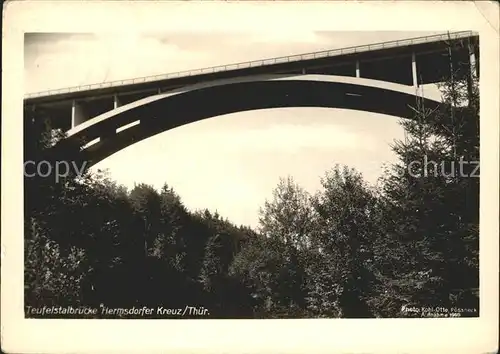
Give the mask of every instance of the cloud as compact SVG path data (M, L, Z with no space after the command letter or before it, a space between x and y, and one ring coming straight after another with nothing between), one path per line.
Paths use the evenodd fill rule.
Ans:
M272 31L234 32L182 32L160 33L138 33L133 31L122 33L75 33L71 34L55 33L25 34L25 82L26 92L40 91L144 76L155 75L214 66L331 49L427 34L432 32L349 32L319 32L299 30L277 30Z
M213 33L191 32L162 34L150 33L134 33L56 34L51 33L27 35L25 45L25 82L26 92L33 92L117 80L189 70L219 65L236 63L326 49L319 35L311 31L268 31L262 32L230 33L219 32Z
M319 176L336 163L347 164L360 170L373 182L379 172L381 162L395 158L387 144L402 130L394 119L373 114L344 110L297 108L251 111L222 116L183 126L145 140L121 151L98 164L92 169L109 168L112 178L131 188L135 182L149 183L159 188L165 182L174 187L188 207L217 209L235 222L255 225L257 221L257 210L275 186L280 176L291 174L308 190L313 192L319 188ZM200 33L192 32L160 34L115 33L86 35L33 35L26 40L25 53L25 79L28 92L144 76L273 57L296 54L359 44L367 36L339 33L303 31L273 31L245 33Z
M433 35L442 33L442 31L362 31L317 31L315 34L319 41L327 43L330 45L330 49L335 49L360 45L371 44L403 39Z
M256 153L264 151L280 151L295 152L301 149L311 147L329 149L353 149L360 150L369 149L373 137L363 134L351 132L342 127L334 124L322 125L318 124L310 125L276 124L262 129L247 129L237 134L231 135L222 131L211 133L208 139L212 148L230 149L234 153L238 153L242 150L250 149ZM190 139L200 139L207 136L202 133L190 134Z
M320 42L322 38L317 35L314 31L295 30L289 29L285 30L281 30L277 29L272 31L258 32L249 36L249 40L256 43L271 43L275 44L280 43L285 43L289 44L294 43L315 43Z
M203 65L206 55L202 52L196 53L188 52L173 44L167 44L154 37L131 33L132 34L101 34L90 37L69 35L65 37L57 36L40 37L38 41L31 39L25 50L25 82L26 92L31 92L103 82L159 74L184 70Z
M74 42L74 41L91 40L96 40L95 34L91 33L45 33L41 32L39 33L25 33L24 38L24 42L25 48L32 46L38 46L36 47L45 46L50 46L56 43L60 43L69 41Z
M273 123L263 127L224 130L224 125L227 120L241 121L245 117L220 117L185 126L159 135L130 147L103 161L98 168L108 167L112 173L112 177L130 187L136 182L147 182L159 189L165 181L174 188L189 209L207 208L218 211L237 223L256 225L258 221L258 209L271 194L281 176L292 175L299 184L313 194L320 186L320 177L337 163L356 168L368 177L369 182L374 182L380 173L380 160L390 160L393 155L384 140L356 128L356 124L334 123L303 125L290 123L285 113L274 110L273 114L283 120L282 124ZM245 120L252 120L252 115L247 115Z

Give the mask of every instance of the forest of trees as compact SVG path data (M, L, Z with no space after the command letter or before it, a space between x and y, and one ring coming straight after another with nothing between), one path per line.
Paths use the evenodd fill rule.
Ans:
M386 168L377 185L369 185L360 173L346 166L333 166L321 179L321 189L311 196L290 177L283 177L261 210L259 227L255 229L236 225L214 211L190 211L168 182L159 191L144 183L128 190L99 173L69 176L56 183L53 178L25 177L25 307L58 306L81 306L117 308L150 307L183 308L187 305L204 307L210 312L205 318L355 318L420 316L421 314L401 311L402 306L460 307L478 310L461 316L479 316L479 178L467 177L475 166L464 165L464 173L458 173L459 159L479 162L479 91L477 78L470 78L468 64L453 66L451 76L442 87L444 105L439 110L430 112L416 102L414 119L400 121L406 133L405 141L396 141L393 146L399 162ZM74 160L74 151L65 148L66 157L52 154L50 128L39 119L25 119L25 161L60 160L69 156ZM447 171L454 168L457 173L417 175L408 173L410 161L422 161L423 155L434 161L446 161Z

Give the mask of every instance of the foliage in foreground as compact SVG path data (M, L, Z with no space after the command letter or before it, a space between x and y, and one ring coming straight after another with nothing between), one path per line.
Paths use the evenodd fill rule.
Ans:
M290 177L281 179L272 196L263 206L258 230L236 225L211 211L189 211L172 188L165 184L160 191L141 183L129 191L100 175L70 176L58 185L47 179L27 178L25 182L25 306L62 305L125 308L135 306L178 308L186 306L202 306L210 310L210 317L227 318L344 317L351 318L409 316L400 310L404 306L430 306L478 308L479 256L479 178L469 177L475 166L469 165L459 174L459 160L479 161L479 121L477 80L470 81L453 76L443 87L445 109L433 113L417 105L415 120L401 122L408 138L393 145L400 161L386 170L377 188L368 185L359 173L345 166L335 166L324 174L321 190L311 196ZM47 159L48 138L44 127L33 124L27 128L25 159ZM435 161L446 161L446 174L412 170L411 161L422 161L423 156ZM466 105L458 106L464 97L468 98Z

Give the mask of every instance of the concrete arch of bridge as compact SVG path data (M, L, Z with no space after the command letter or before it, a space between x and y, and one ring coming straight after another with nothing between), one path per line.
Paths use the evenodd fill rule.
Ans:
M135 143L167 130L204 119L231 113L253 110L289 107L316 107L350 109L376 113L411 119L414 115L417 91L415 87L374 80L340 76L316 75L301 75L299 76L264 76L226 80L189 86L172 92L151 96L115 109L88 120L68 131L68 139L78 141L83 144L94 141L94 143L85 147L82 151L91 166L122 149ZM423 96L425 107L436 108L441 100L435 93L431 96Z

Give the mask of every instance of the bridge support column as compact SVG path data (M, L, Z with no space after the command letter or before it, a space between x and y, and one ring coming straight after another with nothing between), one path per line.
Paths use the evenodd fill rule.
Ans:
M358 78L362 77L360 75L360 64L358 60L356 62L356 77Z
M306 74L306 70L304 67L302 70L302 74Z
M121 106L121 102L120 102L118 97L115 93L114 98L114 109L115 109Z
M71 127L72 128L73 128L80 124L84 122L88 119L88 117L82 105L76 102L76 100L73 100L72 103Z
M475 77L479 75L478 70L476 63L476 58L474 48L472 44L470 42L468 45L469 57L469 59L471 75L474 77Z
M413 86L416 88L418 88L418 80L417 69L416 56L414 52L412 52L412 74Z
M467 78L467 87L468 99L469 105L473 103L474 93L474 83L476 79L479 75L476 59L474 47L469 41L468 45L469 59L469 66L470 64L469 70L470 70L469 74Z

